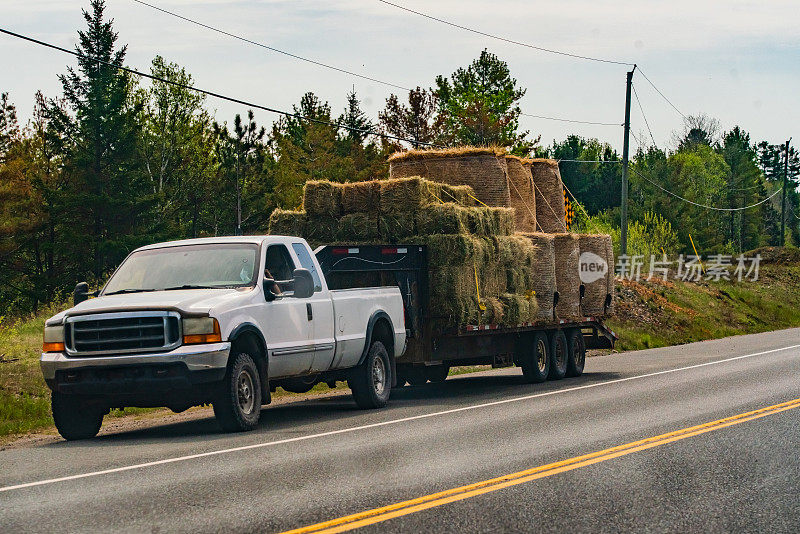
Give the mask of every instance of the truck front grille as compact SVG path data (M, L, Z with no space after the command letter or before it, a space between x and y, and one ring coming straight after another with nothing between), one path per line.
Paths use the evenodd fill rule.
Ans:
M172 349L181 343L179 314L172 312L131 312L129 313L111 313L71 317L67 318L65 325L65 337L67 353L71 355L89 355L98 354L147 352Z

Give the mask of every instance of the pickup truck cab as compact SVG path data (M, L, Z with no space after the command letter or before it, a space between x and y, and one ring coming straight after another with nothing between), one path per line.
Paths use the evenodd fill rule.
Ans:
M221 427L227 431L252 430L258 423L262 405L270 403L270 392L279 386L291 391L306 391L319 382L347 381L359 408L383 408L396 381L395 360L405 351L406 331L402 296L398 288L387 287L330 291L314 254L302 238L281 236L255 236L193 239L155 244L136 249L127 257L95 297L90 299L85 283L76 287L75 306L46 320L41 368L52 395L52 410L57 429L66 440L93 437L99 430L104 416L111 408L166 406L177 412L210 402Z

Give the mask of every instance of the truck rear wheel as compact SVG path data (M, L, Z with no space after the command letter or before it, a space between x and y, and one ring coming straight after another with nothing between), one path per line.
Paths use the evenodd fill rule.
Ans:
M584 337L580 329L576 328L569 330L567 335L568 359L567 376L574 377L580 376L583 372L585 363L586 353Z
M213 405L214 413L218 422L225 432L236 432L253 430L258 424L261 410L261 385L257 367L252 357L244 352L232 353L232 360Z
M550 335L550 342L551 352L550 350L551 362L548 378L552 380L560 380L566 375L568 364L568 352L566 336L562 330L555 330Z
M79 396L69 395L53 392L51 398L51 404L54 422L59 433L66 441L88 439L96 436L101 427L105 411L98 406L92 405Z
M388 352L382 342L375 340L372 344L365 360L360 366L356 367L348 380L348 384L351 389L356 404L363 409L383 408L388 402L391 390L391 368Z
M524 347L521 359L521 365L524 377L528 383L538 383L543 382L547 379L550 367L549 345L546 334L537 331L533 336L531 345Z
M437 365L431 366L425 368L426 375L428 380L433 383L439 383L444 382L447 378L449 373L450 367L447 365Z

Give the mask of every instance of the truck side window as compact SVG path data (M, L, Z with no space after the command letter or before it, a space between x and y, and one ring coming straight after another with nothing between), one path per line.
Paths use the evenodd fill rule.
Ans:
M311 257L308 252L307 248L301 243L293 243L292 246L301 264L302 268L309 270L314 281L315 286L314 291L317 292L322 290L321 280Z
M284 245L270 245L267 249L265 263L265 275L272 278L277 281L284 281L291 280L295 268L294 263L288 251Z

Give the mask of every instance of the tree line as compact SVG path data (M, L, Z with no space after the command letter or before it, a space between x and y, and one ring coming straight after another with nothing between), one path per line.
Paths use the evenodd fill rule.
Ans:
M22 125L6 92L0 96L0 315L26 313L67 293L80 279L99 284L133 248L156 241L214 235L263 233L272 208L299 208L306 180L359 181L387 176L387 156L398 150L435 145L499 145L515 154L591 162L561 162L563 181L594 220L618 221L621 170L619 155L606 143L573 135L548 147L519 126L520 101L526 92L513 77L507 64L485 49L471 64L435 78L432 88L417 87L405 95L390 95L375 121L364 112L354 90L340 114L312 91L303 95L290 116L283 116L270 125L258 122L252 110L227 121L209 112L204 95L186 88L195 82L184 68L158 55L150 65L150 74L159 79L147 84L117 67L125 65L127 46L120 46L112 21L104 18L105 1L93 0L84 15L86 27L78 33L78 63L60 75L61 95L35 94L32 118ZM702 118L693 119L677 139L675 149L640 148L633 158L631 179L631 219L645 221L660 213L677 230L677 246L685 248L689 232L704 250L743 250L777 242L780 223L777 199L741 212L714 212L683 202L652 186L652 182L698 203L726 207L748 206L774 192L782 180L781 147L764 142L755 145L739 127L720 135L715 122ZM799 215L797 192L791 187L788 218ZM797 155L791 152L791 177L800 172ZM797 224L788 224L791 242L798 243ZM400 142L378 135L385 134L409 140Z

